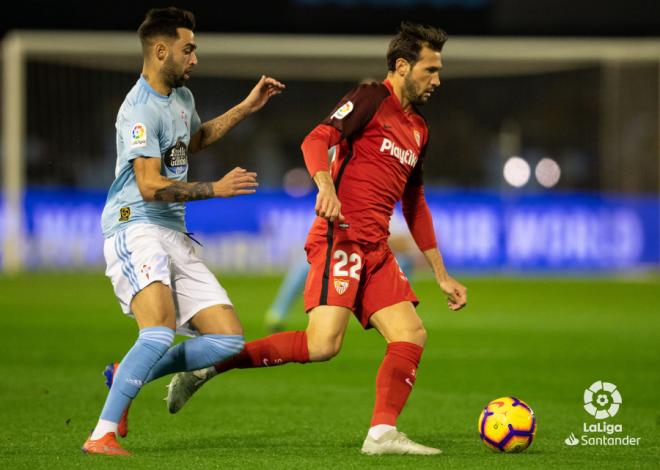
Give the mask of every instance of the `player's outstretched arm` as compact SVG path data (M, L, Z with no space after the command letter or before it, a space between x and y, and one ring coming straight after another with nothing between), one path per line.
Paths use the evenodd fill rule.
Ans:
M432 268L437 282L441 289L447 296L448 307L455 312L466 306L467 302L467 288L448 274L443 261L440 251L436 248L431 248L423 252L425 257Z
M449 309L456 311L464 307L467 302L467 290L464 286L449 275L445 267L442 256L437 246L431 213L426 202L421 174L417 173L417 180L412 180L406 187L402 200L402 210L408 226L415 241L427 260L433 271L437 282L443 292L447 295Z
M272 97L281 93L284 89L285 85L270 77L262 76L257 84L243 101L223 114L213 119L203 123L199 131L192 135L190 141L189 150L194 153L210 145L220 139L235 126L249 115L261 109L268 101Z
M232 170L219 180L214 182L179 182L170 180L160 175L160 159L140 157L135 159L133 164L138 187L142 196L145 201L182 202L220 197L230 197L254 193L258 184L256 180L256 173L237 167Z
M248 171L240 167L236 167L219 180L213 183L212 182L213 187L214 197L221 197L225 198L255 193L258 186L256 179L257 173Z
M270 98L279 94L287 87L282 83L273 78L262 75L259 81L241 104L245 106L249 114L253 113L263 108Z

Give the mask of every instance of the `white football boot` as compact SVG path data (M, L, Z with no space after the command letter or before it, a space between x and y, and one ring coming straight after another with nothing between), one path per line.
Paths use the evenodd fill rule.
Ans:
M440 449L428 447L417 443L409 439L405 434L394 429L386 432L378 439L374 439L368 435L365 440L362 447L361 452L370 455L384 455L391 454L402 455L406 454L411 455L436 455L442 452Z
M190 372L182 372L174 375L167 387L168 391L166 399L169 412L173 414L178 412L201 386L217 374L216 369L212 366L210 367Z

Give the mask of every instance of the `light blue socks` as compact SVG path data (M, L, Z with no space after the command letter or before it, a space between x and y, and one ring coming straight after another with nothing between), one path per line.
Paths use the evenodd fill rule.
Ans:
M139 336L134 345L124 357L118 369L101 414L101 419L118 424L122 414L132 400L136 397L147 378L151 370L163 356L172 344L174 337L174 331L166 327L148 327L140 330Z
M172 373L202 369L227 359L241 352L244 346L244 336L237 335L206 334L183 342L169 349L152 369L146 380L147 383L161 377Z

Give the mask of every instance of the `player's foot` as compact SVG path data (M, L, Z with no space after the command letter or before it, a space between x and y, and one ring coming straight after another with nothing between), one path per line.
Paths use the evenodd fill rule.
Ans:
M168 391L166 399L169 412L173 414L178 412L201 386L217 374L216 369L212 366L207 368L191 372L183 372L175 374L167 387Z
M117 372L118 366L119 368L119 363L115 362L115 363L110 364L104 369L104 374L106 378L106 386L110 389ZM127 436L128 432L128 425L127 421L130 403L126 409L123 413L119 421L117 430L119 435L123 438Z
M131 453L120 446L116 439L116 436L114 432L108 432L98 440L91 440L91 435L83 445L81 449L83 453L90 454L121 455L131 455Z
M393 429L383 434L379 439L374 439L369 436L366 437L361 450L362 453L370 455L402 454L417 455L435 455L443 452L439 449L428 447L417 443L409 439L405 434L400 432L395 429Z

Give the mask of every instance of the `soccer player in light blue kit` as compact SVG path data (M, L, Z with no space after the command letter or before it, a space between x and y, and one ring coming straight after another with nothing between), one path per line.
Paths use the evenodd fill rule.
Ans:
M244 342L241 324L225 291L198 257L185 225L185 202L216 197L230 197L254 193L257 186L255 173L237 167L218 181L187 183L188 153L194 153L218 140L248 115L262 108L272 96L281 93L285 85L265 75L240 104L212 120L202 123L195 109L192 93L183 86L197 62L193 13L172 7L150 10L138 31L142 44L144 60L142 75L127 96L119 111L116 124L118 155L114 181L110 189L102 217L106 271L124 313L134 317L139 327L138 339L119 364L111 366L107 372L111 387L97 425L81 449L87 453L118 455L130 454L116 441L116 432L125 437L127 431L126 416L131 402L144 384L167 374L204 368L242 351ZM175 331L196 337L171 348Z

